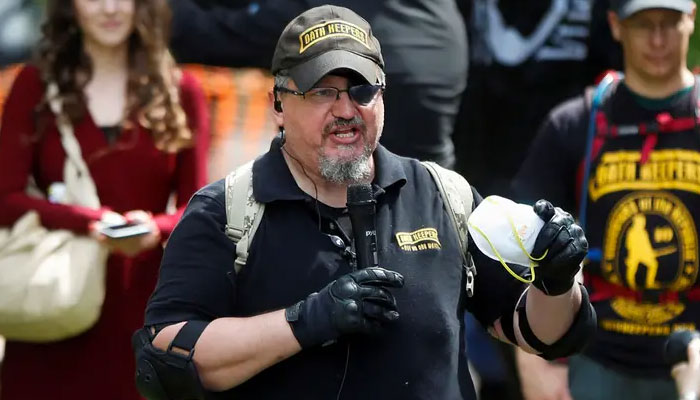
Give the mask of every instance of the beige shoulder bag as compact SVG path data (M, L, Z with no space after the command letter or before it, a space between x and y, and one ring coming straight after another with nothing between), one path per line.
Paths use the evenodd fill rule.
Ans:
M43 227L36 211L28 211L12 227L0 229L0 335L10 340L32 342L48 342L61 340L76 336L91 328L98 321L105 294L105 270L108 250L92 238L77 235L67 230L49 230ZM66 157L63 174L67 193L67 203L99 209L100 203L93 180L84 161L70 121L61 114L61 104L56 84L50 84L47 92L49 103L56 119Z

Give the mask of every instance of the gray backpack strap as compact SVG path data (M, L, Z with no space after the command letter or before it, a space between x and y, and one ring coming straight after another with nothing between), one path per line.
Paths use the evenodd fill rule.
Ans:
M471 257L468 253L468 227L467 222L473 206L473 195L471 187L466 179L459 174L453 171L442 167L434 162L422 161L421 163L427 168L434 180L442 198L449 215L458 234L462 250L463 265L467 272L466 292L469 297L473 296L474 286L474 279L476 275L476 270Z
M253 160L237 168L227 175L225 182L226 211L227 221L225 233L236 245L236 256L234 268L237 274L246 263L249 250L253 238L262 218L265 205L255 200L253 195L252 172Z

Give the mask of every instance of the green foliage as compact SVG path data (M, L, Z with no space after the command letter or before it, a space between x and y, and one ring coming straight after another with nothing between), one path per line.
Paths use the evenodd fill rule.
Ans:
M697 17L696 19L696 28L694 33L691 37L689 46L688 61L688 65L691 69L700 67L700 26L697 26ZM696 4L698 3L698 0L695 0Z

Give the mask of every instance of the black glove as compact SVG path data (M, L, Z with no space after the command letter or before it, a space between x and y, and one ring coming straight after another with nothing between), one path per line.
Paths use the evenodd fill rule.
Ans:
M342 276L329 284L319 292L311 294L305 299L286 309L286 317L297 340L303 348L319 345L333 340L344 334L359 333L375 333L381 329L382 323L396 321L399 316L395 299L387 289L388 287L399 288L404 284L403 276L399 273L380 268L366 268Z
M535 278L534 285L548 295L553 296L562 294L571 289L576 275L579 270L581 262L588 252L588 244L582 228L576 224L572 216L560 208L556 208L549 202L545 200L539 200L534 206L534 211L545 223L537 237L532 253L532 257L539 258L548 250L546 257L539 262L539 266L535 270Z

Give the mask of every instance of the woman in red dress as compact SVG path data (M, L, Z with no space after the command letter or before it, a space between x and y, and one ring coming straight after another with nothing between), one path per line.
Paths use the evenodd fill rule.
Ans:
M47 17L36 62L20 72L6 101L0 132L0 225L9 226L30 209L38 210L43 225L51 229L61 228L96 237L112 251L107 266L106 295L100 319L94 327L74 338L48 344L8 343L2 369L0 399L7 400L79 399L126 400L139 398L134 386L134 364L130 343L131 334L141 326L146 302L155 285L164 242L174 227L191 195L206 182L206 159L208 136L208 116L202 93L193 77L177 69L166 48L169 14L165 0L49 0ZM58 84L65 114L71 121L84 158L96 185L102 208L92 209L26 196L25 189L30 175L44 193L62 181L65 156L53 115L45 99L47 81ZM107 212L149 224L151 233L134 238L115 240L100 235L94 228ZM175 212L168 213L166 209L173 194Z

